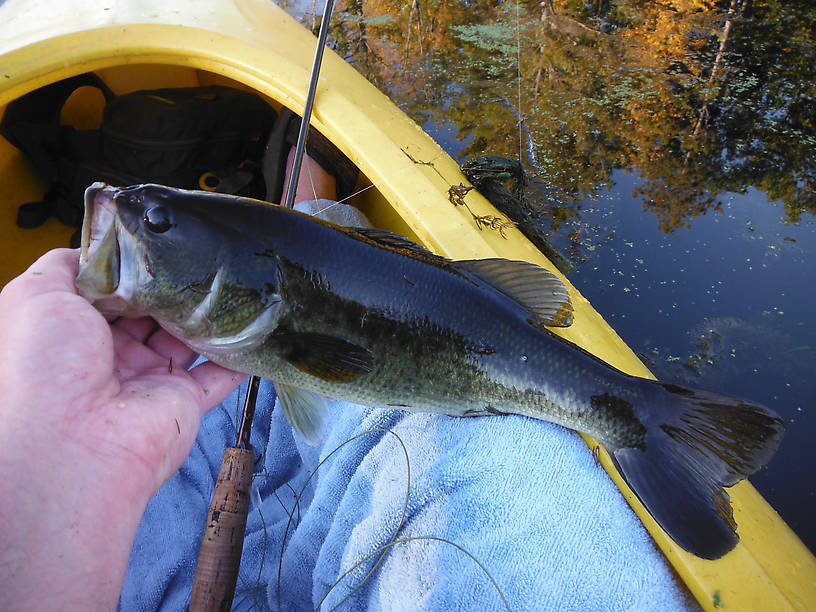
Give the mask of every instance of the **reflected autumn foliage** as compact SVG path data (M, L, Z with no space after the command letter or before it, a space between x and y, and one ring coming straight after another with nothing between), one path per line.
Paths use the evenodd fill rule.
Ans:
M565 219L578 214L577 203L589 199L608 186L615 168L635 172L641 177L632 196L655 214L662 230L670 232L717 205L720 194L757 188L784 205L787 220L797 222L803 213L816 213L816 48L816 9L809 0L666 0L658 3L644 0L525 0L500 2L492 0L344 0L338 4L332 32L334 48L416 120L455 125L464 147L459 159L484 153L519 158L545 188L540 206L548 208L555 229Z

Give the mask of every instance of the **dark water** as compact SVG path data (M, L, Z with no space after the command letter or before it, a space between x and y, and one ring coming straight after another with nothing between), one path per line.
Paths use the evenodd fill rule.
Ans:
M526 194L546 215L540 225L575 266L569 278L661 379L680 381L764 403L783 416L789 427L777 457L751 480L811 549L816 551L816 480L809 451L816 431L816 216L816 10L809 1L642 2L638 1L477 2L464 0L348 1L336 6L331 45L420 124L457 160L484 153L520 158L533 178ZM310 26L309 3L293 3L287 8Z

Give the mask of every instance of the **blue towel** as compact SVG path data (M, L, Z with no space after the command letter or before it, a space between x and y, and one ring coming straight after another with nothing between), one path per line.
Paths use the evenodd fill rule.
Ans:
M619 492L578 435L559 426L519 416L498 416L468 419L334 403L327 437L319 447L310 447L294 434L276 401L272 383L262 381L251 438L257 459L239 579L233 605L234 610L386 610L639 610L692 608L696 606ZM193 451L181 469L148 504L133 547L120 602L121 610L187 610L198 550L224 449L235 444L241 394L235 393L205 417ZM300 209L349 226L367 224L354 208L322 200L297 205Z
M310 447L296 437L275 400L273 384L263 380L251 442L258 456L240 574L233 609L314 610L322 600L321 610L503 610L506 604L513 610L619 610L682 609L695 606L628 505L577 434L551 424L513 415L466 419L334 403L330 430L321 447ZM149 503L134 544L120 602L121 610L184 610L188 604L200 540L224 448L234 444L239 397L236 393L206 416L194 448L184 466Z

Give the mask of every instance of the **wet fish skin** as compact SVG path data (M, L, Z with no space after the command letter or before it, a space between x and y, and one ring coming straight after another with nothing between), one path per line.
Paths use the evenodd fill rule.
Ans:
M563 286L549 273L529 264L497 260L451 262L387 232L338 227L286 209L234 197L183 191L152 185L120 189L96 185L88 191L78 289L104 311L132 315L148 314L191 347L223 366L273 379L292 425L307 436L319 430L320 404L299 390L368 405L382 405L461 416L518 414L553 422L593 435L609 450L625 479L662 527L684 548L704 558L718 558L736 545L735 525L727 494L722 490L755 471L771 458L784 431L781 420L768 409L735 399L628 376L547 330L544 323L568 324L571 313ZM118 281L109 278L118 263Z

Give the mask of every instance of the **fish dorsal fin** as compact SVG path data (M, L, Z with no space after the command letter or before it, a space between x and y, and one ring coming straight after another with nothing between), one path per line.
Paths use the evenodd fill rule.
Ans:
M384 230L377 228L369 228L358 227L350 229L355 233L379 244L390 248L407 250L424 254L432 254L425 247L403 236Z
M354 380L361 375L370 372L373 367L373 356L368 349L345 339L324 334L293 332L279 332L274 335L274 340L280 347L282 356L295 367L303 372L331 383L346 383Z
M327 401L323 398L305 390L281 383L275 383L276 392L285 416L295 431L309 444L313 446L319 445L325 434L329 415Z
M573 316L573 308L566 287L559 278L549 271L539 266L527 262L493 258L489 259L455 261L455 265L492 286L529 310L535 317L538 324L554 327L566 327L572 324Z

